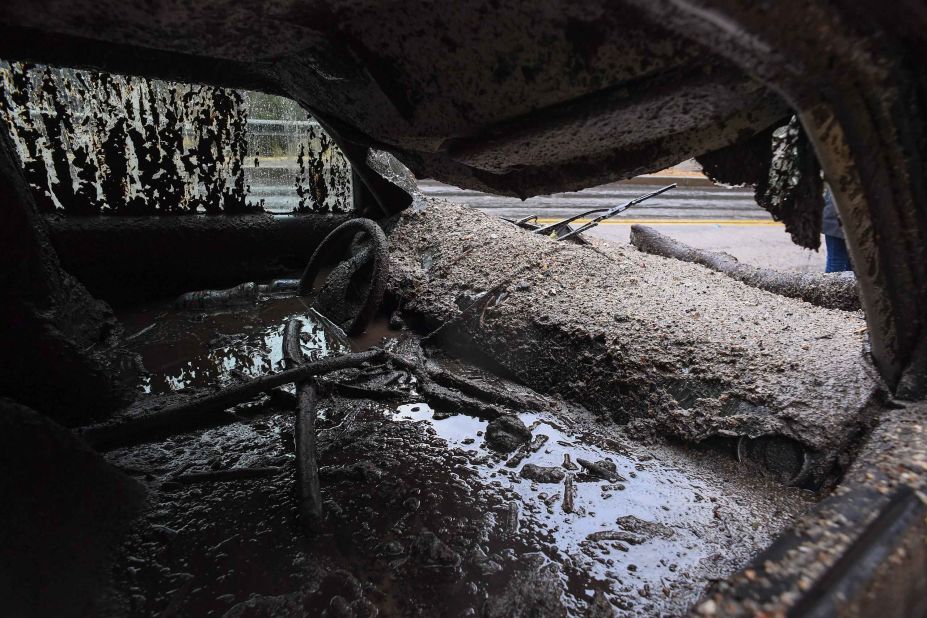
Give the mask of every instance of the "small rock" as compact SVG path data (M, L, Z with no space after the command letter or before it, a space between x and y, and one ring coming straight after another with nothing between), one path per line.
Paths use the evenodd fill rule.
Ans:
M669 538L674 537L674 531L668 525L643 520L632 515L617 518L616 522L623 530L650 538L654 537Z
M559 483L565 478L565 471L561 468L540 466L533 464L525 464L520 471L520 477L540 483Z
M406 324L400 315L398 311L392 313L389 320L389 328L393 330L402 330L406 328Z
M493 420L486 427L485 439L488 446L493 449L502 452L512 452L521 445L530 441L531 433L522 421L514 415L504 415Z
M470 563L475 565L479 565L488 560L488 555L480 548L478 547L470 552L469 559Z
M397 541L391 541L381 545L378 552L381 556L390 557L394 557L402 555L404 551L403 545Z
M462 560L460 555L440 539L432 532L426 530L422 532L414 542L412 550L415 556L419 558L426 565L454 568L458 567Z

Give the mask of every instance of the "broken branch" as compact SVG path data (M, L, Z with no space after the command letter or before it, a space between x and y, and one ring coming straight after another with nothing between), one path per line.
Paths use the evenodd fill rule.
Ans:
M491 419L506 413L502 408L509 408L515 411L538 410L547 403L538 397L524 396L462 377L443 368L433 362L416 361L390 352L385 352L386 358L396 365L409 371L418 379L421 393L446 405L461 407L468 409L480 416Z
M531 410L540 408L536 401L530 401L512 395L506 396L499 390L482 386L473 381L451 373L432 363L409 359L393 353L385 352L385 358L414 375L418 381L418 389L422 395L432 403L437 403L451 408L466 410L482 418L493 419L508 413L505 408L511 408L515 410Z
M799 299L821 307L853 311L861 308L855 278L841 273L791 273L756 267L744 264L728 254L694 248L669 237L648 226L632 225L630 241L639 251L660 256L698 264L727 275L748 285L784 296Z
M300 510L308 528L317 528L322 518L322 504L320 488L315 426L316 406L318 398L318 387L314 379L308 378L296 383L297 397L297 413L294 430L295 438L297 483L299 495ZM298 319L292 318L287 322L283 344L283 356L286 367L291 370L303 366L304 360L299 341L301 325Z
M200 397L141 416L119 419L87 427L80 431L81 438L98 450L107 450L115 447L141 443L158 435L183 431L223 417L228 408L285 384L299 382L311 377L357 366L383 358L383 352L378 349L348 354L342 356L320 360L274 374L265 375L224 389L216 393Z

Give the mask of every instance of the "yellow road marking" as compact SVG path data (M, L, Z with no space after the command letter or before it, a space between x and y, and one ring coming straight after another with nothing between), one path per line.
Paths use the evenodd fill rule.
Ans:
M626 225L637 224L660 225L713 225L736 226L782 226L783 224L779 222L768 220L711 219L626 219L612 219L600 222L600 225ZM550 218L540 218L535 221L542 225L559 221L562 219ZM591 219L579 219L571 223L580 224L587 223Z

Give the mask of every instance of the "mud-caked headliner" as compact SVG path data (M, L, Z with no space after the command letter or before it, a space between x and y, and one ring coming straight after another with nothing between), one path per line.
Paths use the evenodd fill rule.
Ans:
M784 101L730 63L660 26L634 9L605 2L556 3L488 2L461 3L313 2L283 1L242 5L221 0L191 3L91 2L56 3L12 1L0 19L0 57L94 66L120 71L269 90L292 96L348 139L393 151L421 177L433 177L459 185L522 197L589 186L659 169L690 157L746 139L788 115Z

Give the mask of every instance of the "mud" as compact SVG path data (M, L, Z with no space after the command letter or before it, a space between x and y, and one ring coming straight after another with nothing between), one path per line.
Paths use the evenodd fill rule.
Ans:
M69 616L86 615L95 595L108 580L113 556L136 516L144 510L146 495L141 485L108 465L101 456L67 429L40 414L6 398L0 398L0 501L3 505L0 515L0 597L3 603L3 614L9 616Z
M774 485L738 466L732 458L711 451L629 441L620 428L561 402L556 410L518 412L531 441L513 457L487 448L487 421L460 410L435 411L409 384L406 398L392 403L328 396L319 405L319 453L325 520L316 536L306 536L294 493L293 412L272 401L236 408L239 421L108 454L109 459L149 488L150 507L121 551L102 610L134 614L211 615L331 614L348 607L358 615L509 615L532 610L551 615L682 613L700 594L709 580L731 574L809 505L801 492ZM277 299L235 312L192 315L157 306L123 316L133 344L151 372L143 388L149 397L211 387L275 369L281 364L283 325L289 315L307 315L300 299ZM324 354L344 349L315 318L304 317L303 351ZM627 480L616 483L573 468L576 460L595 462ZM568 472L561 482L551 483L524 478L532 469ZM409 331L387 331L396 350L419 345Z
M697 441L713 436L782 435L801 444L815 457L819 475L844 458L853 441L868 425L880 388L866 354L866 328L862 314L828 310L752 288L698 266L640 253L631 247L594 241L586 247L542 239L471 209L432 199L428 208L402 213L391 232L391 291L402 299L404 310L441 327L447 341L479 350L519 379L542 392L557 393L623 425L638 436L651 432Z
M898 405L887 413L868 438L839 488L798 521L794 527L738 574L714 586L695 610L696 615L754 616L758 614L824 615L828 614L913 616L923 615L926 555L924 550L927 470L927 406L922 403Z

